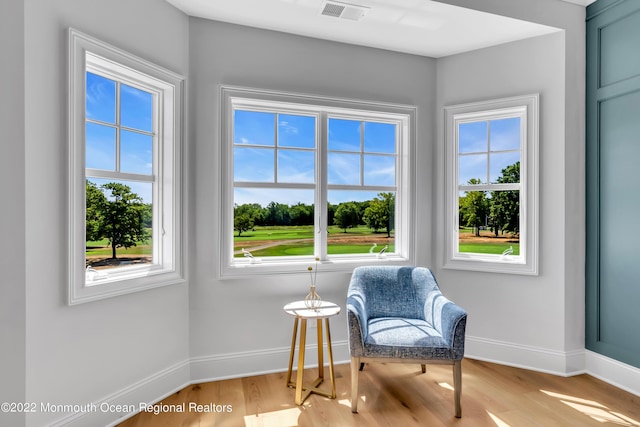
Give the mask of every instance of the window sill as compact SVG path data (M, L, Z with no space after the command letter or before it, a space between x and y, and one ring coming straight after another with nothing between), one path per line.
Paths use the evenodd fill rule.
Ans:
M450 259L443 265L443 269L474 271L481 272L507 274L528 275L538 275L537 265L525 262L522 257L483 256L473 257L458 257Z
M91 281L87 281L85 285L81 287L70 287L69 299L68 301L69 305L74 305L103 299L175 284L183 283L186 281L177 271L158 270L154 271L149 271L144 276L139 273L135 275L131 274L124 276L99 279Z
M276 260L262 259L257 258L256 261L252 262L241 259L228 266L222 266L220 271L219 280L248 278L258 276L264 276L288 274L298 274L306 272L307 267L311 266L316 262L311 257L303 259L297 258L283 260L281 257ZM392 264L395 265L411 265L411 259L394 254L390 254L385 256L377 257L366 256L360 257L344 257L334 256L330 260L324 261L318 263L318 268L325 272L350 272L357 266Z

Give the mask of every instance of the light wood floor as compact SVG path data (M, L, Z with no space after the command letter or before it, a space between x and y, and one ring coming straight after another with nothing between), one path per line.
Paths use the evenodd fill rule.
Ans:
M640 398L587 375L566 378L483 362L465 359L463 364L462 419L455 419L452 385L452 367L427 364L427 374L421 374L420 365L385 364L368 364L360 375L360 399L357 414L352 414L350 408L350 380L349 365L336 365L337 398L333 400L313 394L300 406L294 405L294 390L286 387L286 372L192 385L165 399L162 403L169 405L185 404L185 413L168 412L157 415L141 413L121 423L119 427L210 427L271 426L276 427L299 426L351 426L384 427L439 426L505 427L538 426L548 427L623 426L640 427ZM189 410L189 404L202 404L219 411L229 404L232 411L213 413L199 413ZM305 379L316 373L309 369L305 374Z

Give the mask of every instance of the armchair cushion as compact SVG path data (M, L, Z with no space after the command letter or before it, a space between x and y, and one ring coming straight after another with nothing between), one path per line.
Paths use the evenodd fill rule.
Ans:
M419 319L399 318L380 318L370 319L368 328L369 333L365 341L364 357L377 357L409 359L451 359L451 351L446 341L438 331L426 321Z

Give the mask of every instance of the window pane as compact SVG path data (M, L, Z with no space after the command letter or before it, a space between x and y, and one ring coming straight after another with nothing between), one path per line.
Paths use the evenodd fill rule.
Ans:
M85 130L85 150L86 168L108 170L114 171L116 168L116 131L113 127L87 122Z
M395 153L396 149L396 125L392 124L371 122L364 122L364 152L387 153Z
M520 150L520 117L515 117L513 118L509 118L490 121L490 141L492 151L507 150Z
M281 146L303 148L315 148L315 117L292 115L278 114L278 145Z
M364 158L364 185L370 185L395 186L395 156L365 155Z
M360 185L360 155L354 154L330 153L328 155L328 184L356 185Z
M520 152L509 152L507 153L493 153L490 155L491 173L490 180L491 178L491 183L509 183L520 182L519 177L519 170ZM517 163L517 170L513 169Z
M86 264L96 270L94 279L99 277L102 270L138 264L151 263L153 258L152 239L152 224L153 220L152 205L152 192L153 184L132 181L97 179L87 179L86 189Z
M519 255L519 234L520 230L519 191L515 190L511 191L496 191L490 192L474 191L463 193L459 200L459 230L458 251L462 253L493 254L499 255L506 251L511 255Z
M116 82L95 74L86 72L86 118L105 122L115 124L116 110Z
M459 185L464 185L469 184L472 179L479 181L474 183L486 183L487 178L488 160L486 154L479 154L477 155L463 155L459 156L459 174L458 181Z
M153 94L121 83L120 94L120 116L121 125L127 127L148 132L152 132L153 128Z
M282 149L278 151L278 181L289 183L315 183L315 156L314 152L307 151L289 150Z
M234 110L234 144L264 145L269 146L275 146L275 113L248 111L238 110Z
M236 146L234 150L234 181L257 182L274 182L275 178L274 163L274 149L269 149L245 147Z
M267 190L260 188L236 188L234 192L234 257L248 257L246 250L254 257L292 256L307 255L313 255L314 249L314 190Z
M361 122L358 121L330 118L328 121L328 131L329 135L328 142L328 149L338 151L351 151L360 152L361 150L360 136Z
M121 133L121 145L120 170L123 172L143 174L151 175L153 172L153 136L123 130Z
M487 132L487 122L485 121L478 122L462 123L458 126L459 149L457 150L461 153L482 152L488 151Z
M351 191L333 190L328 192L329 207L328 212L329 231L328 242L328 254L377 254L384 249L384 253L393 253L395 249L394 227L395 199L395 193L380 193L364 191Z

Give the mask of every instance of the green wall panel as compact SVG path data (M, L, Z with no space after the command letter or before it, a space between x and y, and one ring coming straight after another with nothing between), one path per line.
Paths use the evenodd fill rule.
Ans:
M587 192L586 345L588 349L640 368L640 240L640 211L640 2L635 0L613 1L600 0L588 8L587 29Z
M638 11L600 28L599 54L600 56L600 86L603 87L636 76L640 75L640 56L638 47L640 46L640 31L636 30L640 27L640 11Z

